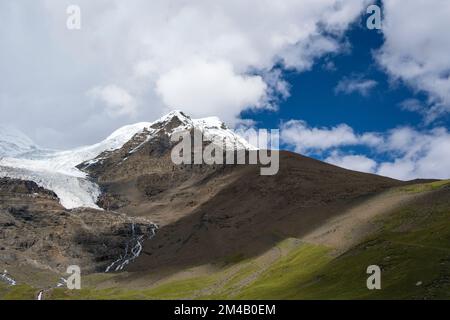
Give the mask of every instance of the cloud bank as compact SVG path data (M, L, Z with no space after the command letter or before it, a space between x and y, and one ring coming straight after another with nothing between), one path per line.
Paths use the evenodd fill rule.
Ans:
M419 130L409 127L400 127L382 133L375 132L357 133L348 125L342 124L329 128L324 127L318 128L309 126L305 121L291 120L281 125L281 140L284 145L295 150L300 153L321 158L325 161L338 166L353 170L379 174L403 180L408 180L420 178L450 179L450 162L445 160L450 158L450 133L445 127L439 127L427 130ZM358 153L361 147L367 148L372 156Z
M385 39L383 46L375 53L375 57L384 70L394 79L402 81L418 92L422 92L428 95L428 111L426 115L426 121L431 122L441 115L450 112L450 61L449 57L450 47L450 37L448 36L450 11L450 2L445 0L411 0L406 2L401 0L383 0L384 14L382 31Z
M110 0L79 0L75 3L81 8L81 30L66 29L67 8L74 1L62 0L24 1L4 1L0 3L1 39L0 66L2 73L0 80L0 110L3 122L13 122L39 143L49 145L48 137L55 136L52 147L67 147L97 140L125 123L154 119L170 109L181 108L196 117L214 114L232 125L238 120L240 112L249 108L274 110L277 106L277 99L288 96L287 87L279 71L288 69L300 72L311 68L315 60L324 54L340 52L343 44L342 35L364 10L369 1L353 0L288 0L282 1L256 0L243 1L233 0L222 1Z
M335 93L338 94L342 93L347 94L357 93L365 97L367 97L370 93L370 91L376 87L378 83L374 80L370 79L365 79L360 76L352 76L354 77L343 78L337 85L335 89Z

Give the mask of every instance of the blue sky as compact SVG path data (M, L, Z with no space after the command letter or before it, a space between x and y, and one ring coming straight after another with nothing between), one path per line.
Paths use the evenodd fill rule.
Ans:
M344 35L350 46L347 52L335 55L328 55L319 59L310 71L303 72L285 71L284 76L290 87L290 96L279 104L279 109L275 112L270 111L258 112L248 111L243 113L243 117L248 117L257 121L260 127L277 127L280 121L292 119L302 119L312 126L325 127L333 126L345 122L357 131L384 131L399 126L410 125L416 127L424 126L422 115L401 109L401 103L408 99L415 98L426 104L426 96L417 93L400 81L392 82L389 77L374 60L372 51L380 49L383 42L381 32L374 30L369 30L361 23L357 23ZM376 81L377 85L365 96L358 92L348 93L336 93L335 90L341 80L353 76L358 76ZM334 66L334 70L329 70L325 67L330 61Z
M429 104L427 94L388 74L376 60L377 54L384 44L383 31L366 29L365 22L368 15L362 15L360 21L354 23L343 36L349 47L338 54L329 54L319 58L310 70L299 73L291 70L284 70L283 76L290 86L290 96L279 103L279 108L276 112L270 111L244 111L242 117L254 119L257 127L277 127L282 123L296 118L306 122L310 128L320 128L327 130L341 124L346 124L357 134L372 132L382 135L387 135L393 130L407 128L421 132L426 132L435 128L449 128L448 115L444 114L429 123L423 113L401 107L410 100L422 106ZM308 150L306 154L321 160L330 160L330 154L338 152L341 156L354 155L368 158L378 163L391 163L397 161L398 153L391 149L381 152L372 146L356 144L318 150ZM337 90L340 82L349 78L358 81L372 81L376 84L365 92L344 92ZM282 142L280 148L296 151L295 144ZM406 175L399 178L425 178L427 175ZM360 166L349 162L348 167L359 169ZM363 171L376 172L376 167ZM449 177L449 172L443 172L442 177ZM337 161L340 166L346 163ZM391 176L397 176L391 172Z

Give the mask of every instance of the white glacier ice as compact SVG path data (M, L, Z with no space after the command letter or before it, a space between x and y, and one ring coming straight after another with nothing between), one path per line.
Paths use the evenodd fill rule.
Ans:
M36 147L31 151L27 149L19 147L8 153L6 146L0 149L7 151L0 154L0 177L6 177L33 181L40 186L55 192L59 198L62 205L66 208L70 209L80 207L89 207L99 209L96 202L100 192L98 185L90 181L85 173L76 168L77 165L88 160L93 159L105 151L119 149L137 133L152 124L144 122L123 127L117 130L107 138L101 142L90 146L80 147L72 150L64 151L58 151L44 150ZM23 140L23 134L19 134L16 145L19 145ZM14 142L15 140L13 135L9 133L8 138L9 142ZM21 154L16 150L25 150ZM4 140L0 139L0 143Z

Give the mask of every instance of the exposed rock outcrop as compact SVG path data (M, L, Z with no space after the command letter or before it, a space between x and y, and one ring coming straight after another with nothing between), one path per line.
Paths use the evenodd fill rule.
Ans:
M26 264L38 268L64 272L68 265L79 265L85 273L96 271L102 271L123 253L131 237L138 235L144 239L153 234L155 227L151 222L144 218L132 218L120 213L83 208L71 210L66 210L59 204L58 199L54 193L39 187L33 182L2 178L0 182L0 251L2 257L0 263L5 266L16 266Z

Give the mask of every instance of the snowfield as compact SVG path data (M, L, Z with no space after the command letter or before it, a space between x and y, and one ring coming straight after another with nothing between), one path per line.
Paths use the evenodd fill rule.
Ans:
M215 117L200 119L191 119L179 111L173 111L155 122L143 122L122 127L114 132L102 142L89 146L81 147L65 151L57 151L40 148L22 133L10 128L0 127L0 177L6 177L33 181L42 187L55 192L63 206L68 209L80 207L87 207L101 209L95 204L101 192L99 186L94 182L90 180L86 173L76 168L78 164L91 160L94 164L95 158L105 151L111 151L119 149L135 135L143 132L145 128L149 131L148 136L144 143L152 139L159 130L165 130L164 125L176 116L182 123L179 127L171 129L168 134L181 130L188 130L194 127L202 131L205 137L212 141L214 137L219 137L239 149L256 149L244 139L225 127L221 121ZM156 130L148 127L158 125L161 129ZM129 153L139 150L139 146Z

